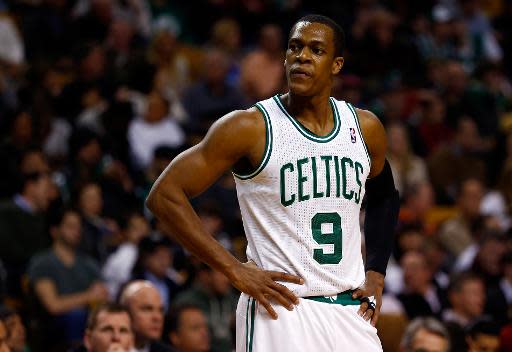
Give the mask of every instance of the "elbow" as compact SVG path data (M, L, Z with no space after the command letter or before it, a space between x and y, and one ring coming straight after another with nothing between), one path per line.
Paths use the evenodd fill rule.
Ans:
M157 208L158 199L160 191L159 186L158 188L159 183L157 182L156 182L151 189L145 201L145 205L154 215L158 215L155 212Z
M156 196L154 190L152 189L148 195L145 200L145 207L151 211L151 212L155 212L154 211L156 200L155 201Z

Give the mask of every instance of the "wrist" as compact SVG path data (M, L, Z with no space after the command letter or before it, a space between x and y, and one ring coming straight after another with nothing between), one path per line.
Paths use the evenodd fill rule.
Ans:
M223 266L222 271L231 282L235 281L238 276L238 274L243 265L242 263L235 259L231 262Z
M369 271L366 271L366 281L370 281L376 285L383 288L384 286L384 281L385 277L382 273L375 271L371 270L367 270Z

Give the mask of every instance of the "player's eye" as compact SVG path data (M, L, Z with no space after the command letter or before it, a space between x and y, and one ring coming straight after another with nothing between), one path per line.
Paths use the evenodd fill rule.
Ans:
M324 53L324 50L321 48L313 48L313 53L317 55L320 55Z

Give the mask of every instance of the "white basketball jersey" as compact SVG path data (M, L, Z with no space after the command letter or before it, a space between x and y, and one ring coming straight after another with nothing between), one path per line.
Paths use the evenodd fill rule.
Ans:
M370 159L364 142L355 110L350 104L330 98L330 104L333 111L334 128L327 136L317 136L303 126L286 111L278 96L255 104L264 116L266 127L266 146L264 156L258 168L250 175L235 174L237 193L248 243L247 256L263 269L280 271L301 276L305 281L304 285L283 283L300 297L323 295L333 295L349 289L354 289L363 283L365 274L361 251L361 236L359 222L360 207L365 191L364 185L370 170Z

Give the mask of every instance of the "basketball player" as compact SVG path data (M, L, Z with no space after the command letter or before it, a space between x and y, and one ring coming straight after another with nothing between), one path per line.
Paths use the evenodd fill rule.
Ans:
M156 182L147 200L147 205L184 247L206 263L225 274L242 293L237 310L237 351L267 352L272 351L383 351L374 326L378 317L387 262L391 251L392 237L398 210L398 198L389 166L385 159L387 145L384 127L371 112L357 109L348 103L330 98L333 76L339 73L344 63L342 52L344 41L343 31L335 22L323 16L311 15L297 20L290 33L285 63L289 92L260 102L248 110L231 112L214 123L202 142L177 157L167 168ZM228 169L233 170L248 243L247 254L249 263L240 263L204 230L188 199L201 193ZM366 192L367 198L365 229L366 247L366 264L362 261L359 222L360 205ZM375 297L375 305L367 297Z

